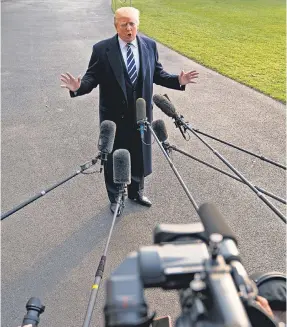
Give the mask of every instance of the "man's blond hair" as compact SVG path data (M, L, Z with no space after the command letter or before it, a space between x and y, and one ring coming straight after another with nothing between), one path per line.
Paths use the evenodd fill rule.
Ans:
M139 25L139 22L140 14L139 10L133 7L120 7L122 8L118 8L115 12L114 19L114 23L116 24L118 19L122 17L134 17L136 20L137 25Z

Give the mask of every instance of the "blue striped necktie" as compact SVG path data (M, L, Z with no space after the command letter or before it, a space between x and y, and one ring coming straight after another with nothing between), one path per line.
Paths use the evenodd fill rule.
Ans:
M137 73L135 60L134 55L131 48L131 44L129 43L127 43L127 68L128 74L132 84L134 84L137 78Z

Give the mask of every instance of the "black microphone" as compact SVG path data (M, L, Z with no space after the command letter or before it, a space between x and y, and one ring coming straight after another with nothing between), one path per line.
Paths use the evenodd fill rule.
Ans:
M160 120L153 121L152 123L152 127L158 138L161 142L166 142L168 138L168 136L164 121L159 119Z
M114 183L119 185L120 186L126 186L126 185L131 183L131 163L130 154L128 150L124 149L117 149L113 154L113 179Z
M162 143L163 147L168 154L171 152L170 146L167 140L168 140L168 136L165 124L163 120L155 120L157 121L153 121L151 125L156 135L161 143Z
M198 213L200 217L205 230L205 232L207 239L210 239L210 235L213 234L218 234L222 235L223 239L230 239L234 241L237 245L237 240L235 236L228 225L226 223L223 217L215 205L211 203L203 203L199 208Z
M116 130L116 125L113 121L106 120L101 123L100 130L100 134L98 144L98 149L100 152L99 156L100 154L101 163L100 172L102 172L104 163L105 161L106 163L108 154L112 153L114 142Z
M174 119L174 122L176 126L180 131L185 140L188 140L185 134L186 130L186 127L184 126L185 122L183 122L183 116L178 114L174 106L166 95L164 96L156 94L153 96L153 100L156 105L168 116Z
M139 129L141 137L142 142L144 142L144 132L146 129L146 125L145 125L147 121L146 114L146 103L144 99L142 98L138 98L136 101L136 119L138 126L139 124Z
M174 106L166 97L161 95L156 94L153 96L153 100L156 105L157 106L168 116L173 118L176 120L180 118L180 116L178 115Z
M123 209L125 205L124 203L127 196L127 184L131 184L131 163L130 154L128 150L124 149L117 149L113 154L113 180L116 185L117 183L118 189L117 199L116 201L119 205L118 214L123 211Z

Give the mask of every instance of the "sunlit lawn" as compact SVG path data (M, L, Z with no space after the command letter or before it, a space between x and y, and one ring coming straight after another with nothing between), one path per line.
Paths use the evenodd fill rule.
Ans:
M282 101L286 102L285 86L285 1L281 0L132 0L132 5L141 11L141 19L140 30L144 33L190 58L200 63L234 79L259 90L268 95Z

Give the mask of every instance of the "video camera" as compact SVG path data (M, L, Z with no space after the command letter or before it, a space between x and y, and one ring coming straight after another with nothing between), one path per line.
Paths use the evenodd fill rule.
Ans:
M255 302L257 294L257 288L254 282L250 280L240 260L236 239L216 208L213 204L205 203L199 207L199 213L202 223L175 225L158 225L154 231L154 246L143 247L137 252L131 253L120 266L116 269L107 282L106 302L104 311L106 327L118 327L129 326L146 327L151 326L156 313L149 313L144 294L144 288L157 288L178 290L182 313L177 319L176 326L181 327L194 326L198 327L219 326L254 326L258 327L276 326L276 322L267 315Z

